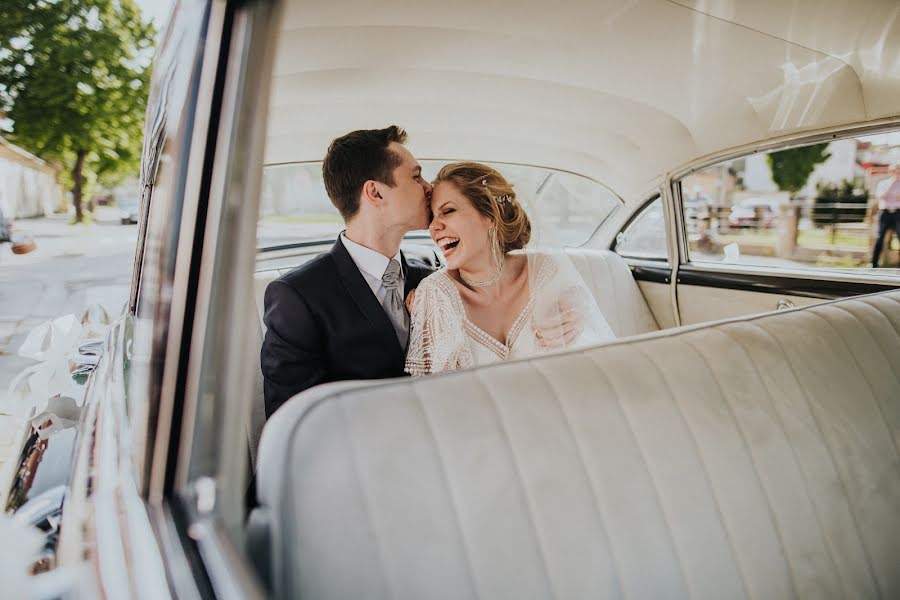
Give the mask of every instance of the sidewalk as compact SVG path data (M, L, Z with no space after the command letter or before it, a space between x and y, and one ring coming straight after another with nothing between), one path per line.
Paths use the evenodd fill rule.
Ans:
M35 362L18 355L18 350L28 333L36 326L50 319L70 313L80 316L85 307L93 303L101 303L112 316L118 314L127 299L130 283L137 229L135 225L121 225L116 222L98 222L88 225L70 225L71 216L56 215L46 218L16 220L13 232L34 237L38 249L26 255L16 255L11 252L9 244L0 244L0 473L5 461L18 451L17 439L23 424L6 413L6 400L9 383L18 373Z

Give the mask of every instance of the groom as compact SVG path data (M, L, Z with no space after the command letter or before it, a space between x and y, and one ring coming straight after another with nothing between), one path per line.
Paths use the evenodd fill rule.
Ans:
M431 184L422 177L420 165L404 146L406 132L395 125L384 129L355 131L333 140L322 163L325 189L347 226L330 251L270 283L265 292L264 319L267 329L260 354L267 418L293 395L320 383L342 380L387 378L403 375L409 331L409 318L403 300L433 268L403 256L399 245L407 232L429 227Z

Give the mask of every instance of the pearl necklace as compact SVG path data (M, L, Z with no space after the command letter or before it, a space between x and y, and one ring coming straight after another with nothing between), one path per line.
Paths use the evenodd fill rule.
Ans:
M459 271L459 276L463 283L472 288L478 288L487 287L496 284L500 279L503 273L502 263L495 276L489 279L482 281L471 281L464 277L461 271Z

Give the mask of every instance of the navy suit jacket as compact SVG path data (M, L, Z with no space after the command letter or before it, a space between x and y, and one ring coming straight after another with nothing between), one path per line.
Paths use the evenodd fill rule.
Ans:
M405 349L401 347L389 318L339 238L330 252L321 255L269 284L265 292L264 319L267 329L261 349L261 367L264 380L265 407L267 418L292 396L315 385L331 381L386 378L404 375ZM406 259L401 253L405 283L404 297L425 277L433 272L433 268L423 262Z

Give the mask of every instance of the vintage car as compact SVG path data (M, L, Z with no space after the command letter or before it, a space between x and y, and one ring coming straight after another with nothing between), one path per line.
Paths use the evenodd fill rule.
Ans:
M869 240L851 247L788 216L761 232L698 219L688 237L681 189L692 189L726 208L736 190L750 193L766 152L825 142L849 149L831 156L889 163L900 148L900 6L879 0L850 3L666 0L481 2L185 0L176 3L156 57L143 154L141 212L130 299L98 348L83 349L81 363L94 367L83 388L78 426L32 437L25 448L11 508L46 533L40 589L78 597L489 598L800 598L900 596L900 302L898 270L867 268ZM349 130L401 124L428 176L452 159L489 160L542 203L546 224L587 280L619 339L600 347L419 379L331 383L300 394L264 423L259 362L262 293L268 282L330 247L342 225L323 194L319 164L330 141ZM426 234L408 237L404 250L439 265L442 259ZM51 455L72 465L29 494Z

